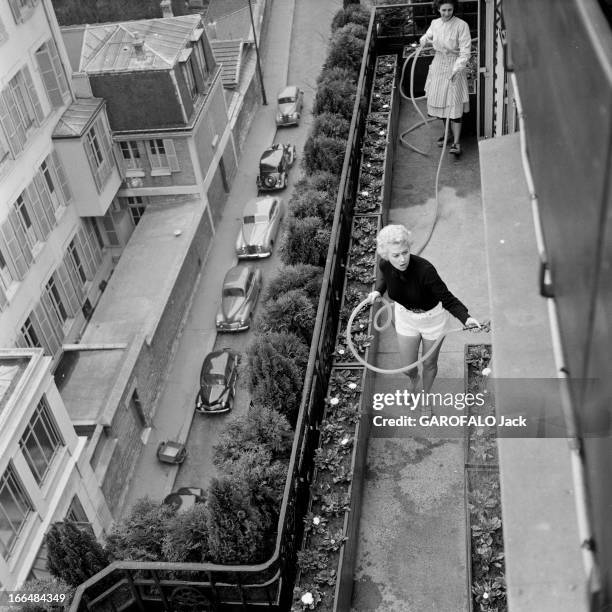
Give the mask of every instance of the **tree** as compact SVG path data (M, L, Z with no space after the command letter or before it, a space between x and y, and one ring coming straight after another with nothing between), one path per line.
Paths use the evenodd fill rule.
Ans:
M313 109L315 116L325 112L342 115L348 122L351 118L355 101L356 86L354 81L335 79L330 78L320 82L317 88ZM329 170L326 168L317 168L317 170L312 170L312 172L319 170Z
M34 596L42 593L59 596L57 602L46 602L24 601L15 606L10 607L10 612L45 612L50 611L59 612L59 610L67 610L72 600L74 593L74 588L70 585L62 580L50 577L31 580L27 581L20 586L19 593ZM65 598L58 606L58 600L65 594Z
M358 3L347 3L346 0L344 8L338 11L335 15L332 21L331 27L332 33L350 23L357 24L363 26L367 29L369 25L370 17L370 11L365 8Z
M303 164L306 172L311 173L326 170L335 174L340 175L342 171L347 143L346 141L339 138L327 136L321 136L313 137L312 135L308 137L304 146L303 158Z
M74 523L70 521L53 523L45 538L48 549L48 555L47 562L50 573L57 578L75 587L105 568L109 563L108 557L101 546L89 530L80 528Z
M304 292L298 289L294 289L267 303L265 308L260 314L257 321L257 330L265 334L277 331L295 334L302 339L309 345L312 338L312 333L316 316L316 310Z
M329 51L325 63L326 65L349 69L358 71L361 65L365 44L363 39L356 37L350 30L348 25L337 30L334 34L331 39Z
M147 498L143 498L135 503L128 517L124 518L113 528L106 541L106 551L113 559L120 560L155 561L165 560L162 548L168 522L176 513L172 505L158 504Z
M315 138L319 136L328 136L347 140L350 126L350 122L341 115L340 114L324 112L320 114L315 118L311 132L311 135Z
M323 220L325 224L331 227L333 220L335 208L335 198L331 197L326 192L315 190L304 190L293 194L289 202L289 208L291 215L297 218L315 217L319 217Z
M196 503L190 508L176 514L168 519L166 532L162 546L164 557L170 562L205 562L209 558L208 535L208 511L203 503Z
M293 441L293 432L286 418L273 409L251 405L248 410L246 417L237 418L230 422L220 435L217 443L213 448L213 463L227 474L231 471L231 464L237 461L246 453L252 450L263 449L269 451L273 460L286 459L290 454Z
M303 219L297 219L293 217L289 217L287 228L283 236L279 249L281 259L287 266L302 263L318 266L324 265L331 236L330 230L324 226L323 221L317 217L310 217Z
M263 295L263 303L275 298L293 289L301 289L309 298L315 308L317 308L319 299L322 281L323 271L322 267L306 264L297 264L293 266L280 266L270 281ZM295 349L290 352L295 353Z
M208 515L209 546L211 559L214 563L229 564L252 564L264 561L268 555L264 522L259 510L250 504L250 496L243 481L234 477L225 477L220 479L214 478L209 486L207 503Z

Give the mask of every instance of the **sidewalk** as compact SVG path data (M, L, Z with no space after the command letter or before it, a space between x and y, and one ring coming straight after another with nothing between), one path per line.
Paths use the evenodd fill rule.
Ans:
M384 439L370 437L353 600L353 612L462 612L468 610L465 536L466 526L464 495L464 458L461 438L448 440L419 437ZM446 152L440 179L440 206L433 235L422 255L433 263L451 291L465 303L473 316L480 320L487 319L489 307L477 143L474 138L464 140L464 153L458 162ZM440 125L433 124L431 131L424 127L409 134L415 145L430 152L429 158L418 155L398 143L393 171L393 183L388 223L403 223L412 231L415 245L422 241L435 209L434 179L441 150L436 145ZM438 379L464 379L464 344L490 342L490 335L459 333L447 336L440 352ZM389 368L399 366L395 332L391 329L383 333L379 343L378 366ZM399 130L404 131L419 119L408 101L402 101ZM376 376L375 393L403 387L402 377Z

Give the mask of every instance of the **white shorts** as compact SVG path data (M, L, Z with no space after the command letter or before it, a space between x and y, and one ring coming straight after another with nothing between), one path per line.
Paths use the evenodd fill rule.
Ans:
M450 313L443 308L441 301L431 310L421 313L416 313L406 309L400 304L395 301L394 308L395 329L398 334L408 336L420 336L426 340L435 340L441 336L448 327L448 322L450 318Z

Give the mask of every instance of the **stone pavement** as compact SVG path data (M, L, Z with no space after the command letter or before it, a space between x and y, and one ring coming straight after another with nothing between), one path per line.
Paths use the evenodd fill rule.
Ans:
M462 612L468 610L465 537L466 523L464 496L464 460L462 439L446 440L415 436L399 438L370 438L368 452L352 610L356 612ZM474 137L463 139L464 153L459 161L446 153L440 180L440 206L433 235L422 255L433 263L451 291L468 306L471 315L480 320L487 319L489 307L477 143ZM422 242L435 210L434 186L435 174L441 150L434 143L441 132L441 122L436 122L430 129L423 127L408 135L416 146L430 151L430 157L423 157L398 144L393 169L393 182L388 223L404 223L412 231L415 245ZM440 354L438 379L464 379L464 344L490 342L489 335L464 332L447 336ZM399 367L395 333L391 328L381 336L377 361L381 367ZM376 375L374 392L405 388L402 378ZM403 131L419 120L409 101L402 101L399 130Z

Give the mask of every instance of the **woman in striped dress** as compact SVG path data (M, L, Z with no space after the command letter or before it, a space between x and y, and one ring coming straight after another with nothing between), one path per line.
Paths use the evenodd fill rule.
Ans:
M469 100L467 83L466 68L471 52L471 37L468 24L454 14L458 5L458 0L440 0L434 3L441 17L433 20L425 34L420 39L421 46L431 43L435 51L435 56L430 66L425 86L427 98L428 115L445 119L450 116L453 142L448 152L456 155L461 155L460 137L462 114L469 111ZM444 143L444 134L437 141L441 147Z

